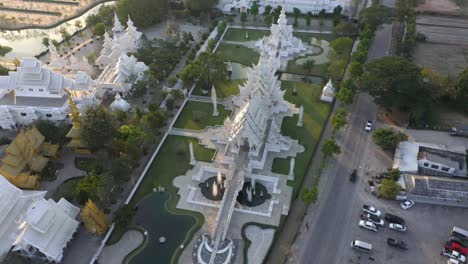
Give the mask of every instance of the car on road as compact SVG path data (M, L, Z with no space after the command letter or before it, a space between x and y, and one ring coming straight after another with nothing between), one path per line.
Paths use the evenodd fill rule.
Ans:
M359 222L359 226L366 229L376 232L378 231L377 226L373 223L369 221L361 220Z
M410 200L406 200L400 204L401 208L405 210L411 208L415 203L414 201Z
M455 242L453 242L447 241L444 246L444 250L449 251L456 251L466 256L468 252L468 249L465 247Z
M403 220L401 217L391 214L387 213L386 215L385 213L384 219L388 221L388 222L397 223L403 225L405 224L404 218Z
M372 121L368 120L365 127L365 131L370 132L372 129Z
M357 171L355 168L351 174L350 173L349 181L351 182L355 182L357 177Z
M363 205L363 211L376 216L380 218L381 212L377 209L368 205Z
M406 230L406 226L400 224L394 223L390 223L389 226L389 228L397 231L405 232Z
M407 244L404 242L403 241L392 238L387 238L387 244L393 247L395 247L406 250L408 249Z
M443 250L441 254L446 256L452 259L458 260L460 262L465 263L466 259L466 257L459 253L459 252L447 250Z
M361 214L361 219L369 221L377 225L384 226L384 221L378 217L374 215L370 214Z

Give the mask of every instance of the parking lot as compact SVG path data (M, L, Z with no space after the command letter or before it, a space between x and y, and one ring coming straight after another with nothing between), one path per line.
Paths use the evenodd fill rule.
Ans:
M468 230L468 211L464 208L431 205L427 204L416 204L408 210L401 209L399 203L395 201L391 201L381 200L367 193L363 193L361 200L367 204L375 207L382 212L382 216L386 213L390 213L401 217L405 220L407 228L407 232L402 232L391 230L388 226L388 222L385 220L385 227L380 227L378 231L374 232L360 227L358 225L362 211L362 203L360 207L357 207L352 219L348 221L351 231L351 236L350 241L356 239L369 243L373 245L371 255L354 250L349 247L343 255L342 263L374 263L397 264L407 263L422 264L437 264L444 263L448 258L440 255L444 242L448 240L450 235L451 230L454 225ZM389 237L404 241L408 244L408 250L403 250L389 246L386 240Z

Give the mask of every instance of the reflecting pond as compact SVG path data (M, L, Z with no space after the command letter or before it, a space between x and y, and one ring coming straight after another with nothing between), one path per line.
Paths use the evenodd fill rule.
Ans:
M248 75L251 70L251 67L247 66L244 65L239 63L231 62L232 68L232 73L231 78L232 80L243 79L247 79Z
M171 213L166 209L165 204L171 195L166 192L160 192L151 194L139 202L137 212L134 219L134 222L148 231L148 242L143 250L134 257L130 259L130 264L137 264L170 263L172 257L176 249L183 243L190 228L195 225L196 221L194 217L187 215L179 215ZM160 237L165 237L166 241L163 243L158 242Z
M328 55L331 49L330 44L327 40L319 39L315 37L310 37L310 38L306 43L311 45L320 46L323 50L323 52L317 55L311 55L305 56L296 60L296 64L301 65L302 65L308 60L313 59L315 62L315 64L321 64L328 63L329 59Z
M281 73L280 80L285 81L304 82L312 83L321 85L320 84L322 83L322 78L318 76L312 76L296 74L285 73Z
M4 56L9 59L20 58L27 56L31 57L39 54L48 49L42 43L42 39L45 37L59 41L63 40L59 31L62 28L66 28L69 33L72 34L78 30L75 26L75 21L80 21L83 26L87 25L85 21L88 16L92 14L96 14L101 6L106 5L113 5L115 2L107 2L95 6L79 17L66 22L50 29L30 29L11 31L0 31L0 45L8 46L12 48L13 50Z

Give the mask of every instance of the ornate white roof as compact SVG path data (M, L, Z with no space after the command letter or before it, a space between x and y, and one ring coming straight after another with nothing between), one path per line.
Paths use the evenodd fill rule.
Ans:
M121 97L119 93L117 93L115 97L115 98L114 102L110 105L110 108L113 110L120 110L125 112L129 111L131 107L129 103L127 102L122 98Z
M37 249L50 260L58 262L62 259L64 249L78 227L79 223L75 219L80 209L65 201L57 203L51 199L45 200L46 191L23 191L17 188L0 175L0 209L2 213L0 217L0 261L14 245L13 250L24 250L29 251L31 246Z
M114 11L114 25L112 29L112 31L115 33L113 34L118 33L123 32L124 28L121 23L116 13Z

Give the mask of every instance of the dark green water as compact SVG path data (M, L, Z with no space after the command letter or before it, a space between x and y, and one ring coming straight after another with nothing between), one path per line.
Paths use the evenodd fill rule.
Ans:
M161 193L155 193L143 199L138 205L138 210L134 219L135 223L147 230L149 236L149 240L145 248L137 255L130 260L130 264L164 264L169 263L175 251L184 240L189 230L196 222L195 217L184 215L178 215L168 212L164 205L170 196L166 191ZM159 243L159 238L162 236L166 237L166 241L163 245Z

